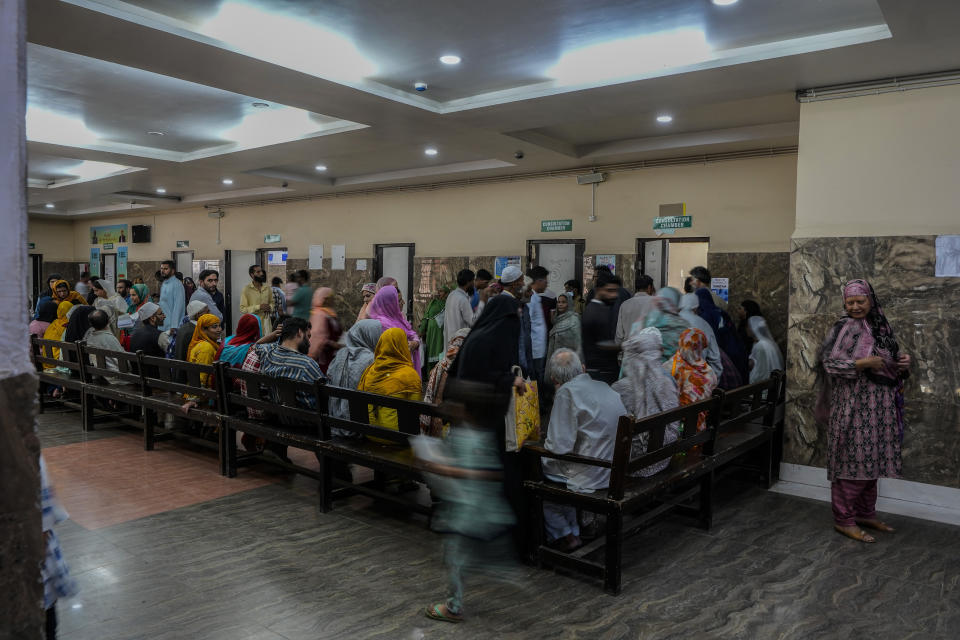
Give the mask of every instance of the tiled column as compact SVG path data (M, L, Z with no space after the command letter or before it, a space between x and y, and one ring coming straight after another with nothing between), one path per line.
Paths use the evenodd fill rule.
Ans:
M39 505L38 459L39 445L35 431L35 407L37 383L28 357L28 336L25 325L27 249L25 194L26 145L24 136L26 11L23 0L4 0L0 5L0 123L0 154L0 223L5 231L0 236L0 254L6 258L6 284L0 288L0 637L41 638L43 617L40 566L42 558L42 535Z

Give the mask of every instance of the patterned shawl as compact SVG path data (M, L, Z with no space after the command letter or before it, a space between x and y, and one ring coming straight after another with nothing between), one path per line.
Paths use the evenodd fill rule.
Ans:
M470 331L470 328L464 328L456 331L448 346L444 358L437 363L432 369L423 393L423 401L436 404L443 400L443 393L446 385L449 369L458 356L461 347ZM421 416L420 420L422 433L439 438L443 431L443 422L439 417Z
M703 357L703 351L707 345L707 336L698 329L691 328L684 331L679 340L679 347L674 356L663 365L671 374L677 383L679 394L679 406L686 406L709 397L717 385L717 377ZM698 420L697 430L701 431L705 429L705 415L701 415Z
M673 287L663 287L657 292L657 296L652 299L651 309L643 320L643 328L657 328L662 338L662 350L661 363L669 360L677 350L680 336L683 332L691 326L689 321L681 316L677 308L680 298L680 293Z

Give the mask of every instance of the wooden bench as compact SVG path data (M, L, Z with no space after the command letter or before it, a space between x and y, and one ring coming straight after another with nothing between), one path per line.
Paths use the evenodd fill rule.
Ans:
M783 374L775 370L769 379L730 390L715 393L722 398L721 418L714 456L717 469L746 469L758 473L763 487L768 490L777 476L776 468L780 465L776 453L776 409L782 385Z
M31 335L31 349L33 360L39 379L39 412L44 413L46 397L42 390L45 384L57 386L77 393L77 402L73 402L68 399L60 400L64 405L76 409L83 410L83 382L81 376L79 351L76 343L41 339ZM53 348L60 349L63 359L52 358ZM44 364L67 370L45 369Z
M547 564L576 570L602 579L606 590L618 594L621 587L621 563L623 538L670 509L694 516L701 527L708 529L712 525L713 454L719 427L723 393L687 406L635 420L629 416L620 417L612 460L605 460L573 454L554 454L538 443L524 445L530 469L540 477L524 481L524 487L534 499L535 530L538 537L537 560L540 565ZM542 517L544 500L569 506L606 516L606 529L603 535L572 552L560 551L545 545ZM549 458L610 469L609 488L591 493L580 493L542 477L542 458ZM634 437L645 432L649 434L647 453L631 459L631 445ZM666 469L650 477L633 477L632 474L667 459L671 461ZM666 427L678 421L684 426L679 440L663 445ZM706 413L706 428L698 433L697 422L701 413ZM603 561L591 558L602 550L604 554Z
M80 359L80 371L83 384L81 391L83 397L82 426L83 431L93 430L96 416L94 399L101 398L128 405L128 410L121 412L108 411L104 414L111 419L139 428L143 427L142 413L143 401L142 382L138 367L138 355L127 352L121 352L91 347L82 342L77 345ZM117 371L107 367L107 359L111 359L117 364Z
M218 389L203 386L200 381L201 373L215 376L216 368L212 365L205 365L145 355L139 351L137 357L142 387L144 416L144 445L146 450L152 450L156 441L161 438L182 437L207 448L223 449L221 443L193 435L170 430L158 437L157 430L160 415L171 415L205 425L220 427L221 417ZM198 407L191 408L187 414L181 409L186 402L184 395L198 397ZM223 460L221 455L221 473ZM222 429L217 430L222 434Z

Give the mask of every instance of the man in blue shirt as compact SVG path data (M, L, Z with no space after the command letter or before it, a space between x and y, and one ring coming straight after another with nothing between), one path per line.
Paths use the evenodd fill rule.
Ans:
M165 317L161 330L166 331L172 328L178 327L185 314L186 303L185 292L182 282L175 276L176 266L174 260L163 260L161 264L159 274L162 280L159 303Z
M489 285L493 278L489 271L480 268L475 275L475 289L471 299L471 306L477 317L479 317L478 308L480 306L481 294Z

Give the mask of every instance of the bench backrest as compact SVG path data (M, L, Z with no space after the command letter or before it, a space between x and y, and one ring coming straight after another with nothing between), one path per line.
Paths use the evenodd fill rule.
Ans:
M701 447L703 455L708 456L713 454L719 426L721 405L723 398L723 394L636 420L631 416L621 416L618 426L609 490L610 497L616 499L622 498L629 475L673 457L681 453L689 453L696 447ZM631 457L632 440L644 433L648 434L647 452L635 457ZM666 428L677 421L682 426L678 440L664 445ZM697 430L699 419L705 413L705 428L701 431Z
M138 355L124 351L119 352L100 348L91 347L84 343L79 343L80 364L81 378L85 384L108 386L112 383L120 382L142 386L141 376L139 372ZM107 358L116 362L118 370L114 371L107 366Z
M212 365L206 365L145 355L139 351L137 355L144 396L151 396L158 392L167 392L195 396L200 399L199 403L201 410L212 401L215 405L219 406L219 395L215 384L211 387L206 387L201 384L200 374L204 373L216 378L216 368Z
M764 425L771 427L774 423L775 409L781 389L781 381L784 375L779 371L773 371L767 380L742 386L735 389L723 391L716 390L714 394L722 398L720 430L722 432L735 429L745 424L762 419Z
M70 369L78 378L81 374L77 343L52 340L45 340L32 335L31 342L33 360L38 373L42 373L44 364ZM61 350L62 359L52 358L53 348Z
M319 436L322 407L310 408L304 399L309 398L315 402L317 395L316 384L269 376L255 372L245 371L232 367L226 363L218 362L217 369L223 412L229 417L240 417L248 419L248 410L259 412L261 416L258 420L264 422L277 422L293 425L316 425ZM242 381L247 395L242 394L238 388Z
M393 397L328 385L320 384L318 390L320 401L324 414L325 437L329 437L329 429L334 428L350 431L359 435L373 436L399 444L407 445L410 437L420 434L420 416L443 417L445 414L438 405L417 401ZM370 424L369 419L369 405L397 410L398 431ZM328 410L330 397L347 401L350 412L350 419L344 419L330 416Z

